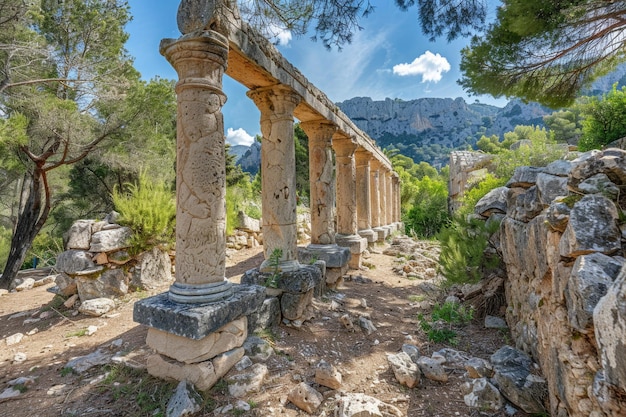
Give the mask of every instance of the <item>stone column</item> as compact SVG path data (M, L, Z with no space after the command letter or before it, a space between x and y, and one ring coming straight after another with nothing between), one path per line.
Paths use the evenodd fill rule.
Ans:
M401 187L400 180L398 174L394 172L392 179L393 188L394 196L394 222L401 226Z
M248 91L248 96L255 102L261 113L260 125L263 137L261 149L262 218L263 244L265 260L259 270L266 272L276 267L270 265L270 258L276 249L281 252L279 269L284 272L297 270L299 266L297 259L297 229L295 163L294 120L293 113L302 98L290 88L282 84Z
M176 244L177 260L176 281L170 288L169 297L172 301L186 303L202 303L216 301L229 297L232 293L231 285L225 278L225 237L226 221L225 198L225 151L222 109L227 97L222 93L222 77L225 70L228 53L228 40L218 32L206 31L187 35L175 41L169 40L162 42L161 51L177 71L179 80L176 86L178 108L177 119L177 185Z
M332 138L337 129L335 125L325 120L315 120L300 123L300 127L304 130L309 140L310 192L311 232L311 244L304 248L299 248L298 257L304 264L316 260L323 260L326 266L325 281L327 286L335 289L341 284L343 275L347 272L349 262L351 255L348 248L338 246L335 242L335 177L332 150Z
M336 156L337 178L337 231L336 240L338 245L350 248L351 256L349 264L351 269L359 269L361 265L361 254L367 247L367 240L362 238L358 235L357 218L356 173L356 167L354 154L358 146L356 142L347 137L335 135L333 142L333 146Z
M393 171L387 171L385 175L386 185L386 219L387 221L386 225L390 227L390 232L393 233L396 229L394 221L394 214L393 203L395 196L393 190L392 177Z
M380 179L381 171L381 163L376 159L371 160L371 180L370 184L371 194L371 221L373 228L372 230L377 234L377 241L382 242L385 238L385 229L382 228L381 219L381 205L380 201L381 195L381 183Z
M384 166L379 171L379 177L380 195L379 199L380 215L380 226L384 227L388 224L387 201L387 183L386 178L387 172Z
M332 153L332 137L338 128L333 124L324 120L318 120L299 123L301 127L307 135L309 140L309 164L310 186L311 236L311 244L330 245L335 243L334 209L335 201L335 183Z
M370 183L370 161L372 157L371 153L360 147L355 153L356 169L356 190L357 212L357 220L358 234L362 237L367 239L368 243L372 243L377 240L377 236L371 228L371 206Z

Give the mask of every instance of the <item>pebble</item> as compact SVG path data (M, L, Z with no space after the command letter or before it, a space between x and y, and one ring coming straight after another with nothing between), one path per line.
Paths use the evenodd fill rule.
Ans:
M21 363L27 360L27 356L25 353L21 352L18 352L14 355L13 360L13 362L16 363Z
M1 394L0 392L0 400L11 399L9 398L14 398L20 395L21 393L20 391L15 389L11 387L5 389Z
M94 325L89 325L86 330L86 334L87 336L91 336L91 335L95 334L98 329L98 327Z
M24 336L24 334L20 333L16 333L6 338L6 345L9 346L11 346L20 343Z
M39 332L38 328L33 328L33 329L27 332L26 335L31 336Z
M66 388L66 384L59 384L61 385L56 385L51 387L47 392L47 395L53 396L54 395L58 395L62 393L65 389Z

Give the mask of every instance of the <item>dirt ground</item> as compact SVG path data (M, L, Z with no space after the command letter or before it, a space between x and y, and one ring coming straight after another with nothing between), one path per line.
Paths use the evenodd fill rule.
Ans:
M248 411L233 410L223 415L263 416L272 415L299 416L309 415L287 401L287 393L301 381L309 382L328 399L337 393L313 383L316 364L322 359L336 366L343 375L342 392L364 393L399 408L408 416L479 416L478 412L466 406L459 388L463 380L463 371L451 371L447 384L423 379L419 387L408 389L398 383L387 361L387 354L399 352L403 343L418 345L422 356L451 345L430 343L419 325L418 314L425 313L445 296L430 282L402 277L391 269L403 260L382 254L382 246L365 261L370 270L350 271L340 289L315 302L316 317L299 329L283 326L274 331L273 342L276 353L266 363L270 372L261 391L245 399L253 408ZM164 403L173 386L154 382L145 384L152 379L141 367L150 351L145 344L147 328L132 321L133 302L151 294L133 293L122 300L115 311L99 318L85 316L65 307L47 290L51 284L26 291L0 296L0 337L4 339L17 333L25 334L21 342L10 346L0 339L0 394L9 382L19 377L33 377L34 381L18 386L24 392L15 398L0 401L0 416L38 417L51 416L141 416L165 415L163 406L144 407L144 402ZM505 343L506 334L496 330L486 330L478 320L457 329L458 342L454 348L478 357L487 358ZM98 349L122 349L138 369L123 375L119 371L112 376L115 365L98 366L80 375L63 369L71 358L91 353ZM238 251L228 258L227 277L236 282L245 270L259 266L263 258L259 248ZM224 384L219 383L206 394L205 416L215 415L212 409L236 402L227 393ZM367 315L378 329L369 335L359 330L350 333L341 323L338 317L347 313L354 317ZM316 414L332 415L326 400ZM97 326L95 334L85 335L87 326ZM138 394L133 389L144 384L148 388Z

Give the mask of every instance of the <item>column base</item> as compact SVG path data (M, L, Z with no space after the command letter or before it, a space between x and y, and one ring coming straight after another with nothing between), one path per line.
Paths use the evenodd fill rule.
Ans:
M377 233L373 231L375 230L369 229L362 229L364 230L359 230L358 233L361 237L367 239L367 242L370 243L375 242L377 239Z
M389 234L389 229L382 227L379 227L381 226L373 228L373 230L376 234L377 232L377 242L384 242L386 238Z
M335 237L338 245L341 246L346 247L350 249L351 257L349 263L350 269L360 269L361 265L361 255L367 248L367 239L363 238L358 235L343 235L339 234Z
M306 248L298 247L298 258L302 263L309 264L316 260L325 261L325 283L328 288L335 289L343 283L343 278L349 267L349 262L352 257L349 248L333 244L329 245L315 244L309 244Z
M134 321L165 332L190 339L199 340L227 324L240 317L248 315L258 310L261 306L265 297L265 288L259 286L231 284L232 294L229 299L205 304L178 303L171 300L168 293L164 293L138 301L134 304L133 317Z
M225 277L223 281L207 284L195 285L176 282L169 288L169 297L171 301L178 303L187 303L191 304L210 303L225 300L231 297L233 293L232 284Z

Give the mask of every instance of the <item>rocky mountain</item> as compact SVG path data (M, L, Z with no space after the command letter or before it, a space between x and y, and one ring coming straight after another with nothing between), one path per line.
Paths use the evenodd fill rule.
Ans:
M403 154L412 157L416 162L425 161L435 165L445 165L450 150L473 146L482 135L500 135L513 130L516 125L536 125L543 126L543 116L551 113L551 110L535 103L526 104L518 100L511 101L503 108L475 102L469 105L463 98L424 98L407 101L396 99L387 99L383 101L375 101L368 97L357 97L337 104L343 112L351 118L359 127L373 138L381 148L395 147Z
M247 148L241 157L237 160L237 164L241 167L243 171L250 173L253 177L258 171L260 166L261 160L261 142L255 141L251 146Z

